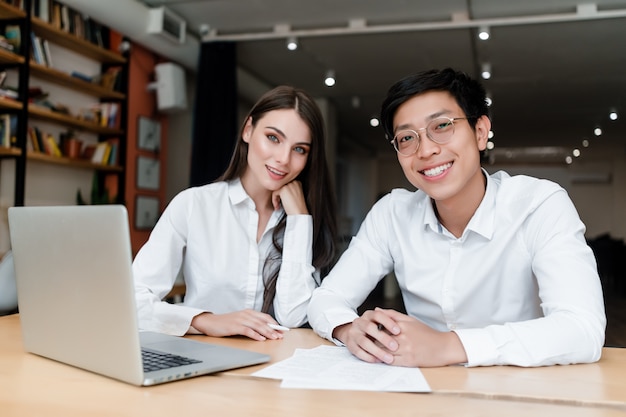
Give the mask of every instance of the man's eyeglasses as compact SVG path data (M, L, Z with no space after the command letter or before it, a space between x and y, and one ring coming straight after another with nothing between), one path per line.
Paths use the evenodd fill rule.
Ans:
M430 121L425 128L414 130L402 130L396 133L396 134L391 142L397 152L405 156L409 156L417 152L421 139L418 132L424 130L429 139L438 144L444 144L450 141L454 133L454 122L460 120L467 120L467 117L447 118L449 117L440 117Z

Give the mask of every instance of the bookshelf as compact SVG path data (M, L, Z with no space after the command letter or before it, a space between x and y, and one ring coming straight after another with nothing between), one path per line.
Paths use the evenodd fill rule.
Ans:
M18 115L17 131L10 147L0 146L0 165L5 160L14 160L14 177L15 189L13 205L24 205L27 167L33 164L45 164L52 167L46 171L46 175L54 176L54 167L75 169L95 173L100 184L115 184L115 203L123 203L125 176L127 86L125 80L128 70L126 56L91 42L66 28L59 27L58 22L50 23L32 15L32 4L40 0L22 0L17 7L11 4L16 2L0 0L0 20L19 25L21 33L21 48L14 52L0 48L0 69L16 71L19 82L19 99L0 98L0 114L7 113ZM80 158L71 158L65 155L55 156L33 149L31 132L38 123L55 128L89 135L96 138L96 144L110 141L116 144L115 161L96 161ZM35 37L78 56L96 62L102 75L111 67L119 69L119 80L115 88L84 80L65 71L37 62L31 51ZM83 117L82 113L66 112L29 100L29 91L33 79L53 85L58 94L59 89L76 93L81 96L88 96L93 103L101 103L102 107L95 110L95 117ZM108 103L115 107L115 123L108 123L103 110ZM44 3L56 6L61 3L50 0Z

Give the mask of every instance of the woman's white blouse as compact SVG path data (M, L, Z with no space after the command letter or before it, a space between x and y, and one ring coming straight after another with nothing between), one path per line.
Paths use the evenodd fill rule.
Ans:
M272 231L283 213L282 209L274 211L260 240L256 242L258 218L254 203L244 190L239 180L219 182L182 191L171 201L154 228L148 240L135 257L133 267L140 329L178 335L182 335L189 331L192 318L203 312L226 313L247 309L261 310L264 289L262 273L265 258L272 245ZM312 265L312 217L308 215L287 216L282 260L273 307L276 320L286 327L299 327L307 321L306 311L312 292L319 284L319 273ZM181 304L170 304L162 300L171 290L180 272L184 278L186 293Z

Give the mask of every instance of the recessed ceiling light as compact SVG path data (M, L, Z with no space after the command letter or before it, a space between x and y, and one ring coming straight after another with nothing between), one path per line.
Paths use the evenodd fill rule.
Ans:
M491 65L488 63L484 63L481 68L481 74L482 78L486 80L491 78L492 73L491 72Z
M333 70L328 70L325 76L325 78L324 82L326 86L331 87L335 85L336 81L335 79L335 75Z
M484 40L488 40L490 37L490 30L488 26L481 26L478 32L478 35L479 39Z
M298 42L297 38L292 36L287 39L287 41L286 45L288 50L293 51L297 49L298 47Z

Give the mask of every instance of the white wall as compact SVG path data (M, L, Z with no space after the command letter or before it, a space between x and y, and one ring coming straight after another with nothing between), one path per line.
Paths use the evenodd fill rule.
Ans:
M166 204L178 193L189 186L193 125L193 112L195 99L196 81L196 74L186 71L187 93L187 110L177 113L168 114L168 125L166 142L167 144L167 171L165 184L166 188L165 192Z

